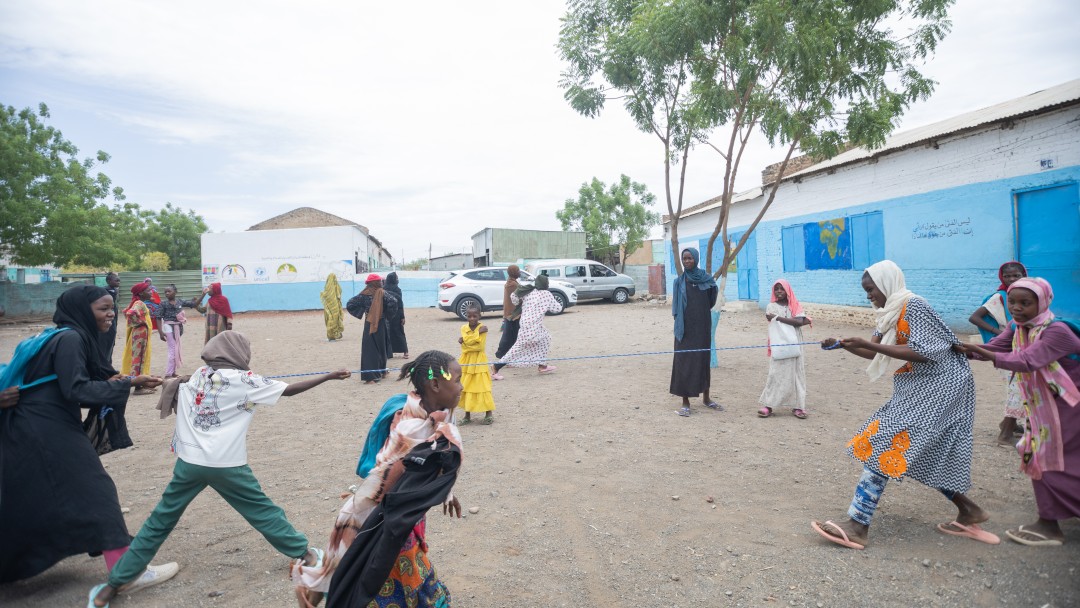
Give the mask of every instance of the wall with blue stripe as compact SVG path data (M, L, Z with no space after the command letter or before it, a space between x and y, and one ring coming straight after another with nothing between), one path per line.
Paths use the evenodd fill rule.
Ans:
M324 288L324 282L299 282L295 283L223 284L223 293L229 298L232 309L236 312L313 310L322 308L320 294ZM398 271L399 281L406 308L424 308L437 306L438 284L447 273ZM343 305L352 297L364 289L364 284L360 281L340 281Z
M835 305L870 306L859 284L864 267L881 259L893 259L904 271L909 289L927 298L951 327L968 334L975 330L966 320L997 286L997 268L1017 255L1013 204L1016 191L1080 181L1080 165L1020 176L970 184L762 222L756 230L756 245L750 254L756 255L756 300L763 308L768 302L772 280L786 277L801 301ZM712 225L707 232L679 235L680 246L699 246L703 263ZM835 220L843 220L844 229L832 257L824 261L819 257L829 249L830 235L823 235ZM739 299L737 272L731 271L724 294L730 300ZM669 289L675 274L671 242L666 241ZM770 213L782 210L784 190L780 191ZM687 224L704 231L706 222L698 221ZM746 226L732 227L731 234L746 230ZM718 266L719 250L714 255L714 271Z

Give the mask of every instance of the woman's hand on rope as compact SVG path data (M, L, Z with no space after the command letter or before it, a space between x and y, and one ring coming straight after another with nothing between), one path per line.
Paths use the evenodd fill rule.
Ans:
M134 377L131 381L131 385L136 388L155 388L161 385L163 381L163 378L155 376L145 375L141 375Z

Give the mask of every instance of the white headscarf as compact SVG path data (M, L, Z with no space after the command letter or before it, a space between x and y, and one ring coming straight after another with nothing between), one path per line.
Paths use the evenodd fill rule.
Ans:
M866 271L876 286L887 297L884 307L875 310L877 332L882 336L880 343L884 345L896 345L896 325L907 301L915 294L907 289L903 272L892 260L884 260L868 267ZM878 352L866 371L872 380L877 380L888 370L895 368L894 359Z

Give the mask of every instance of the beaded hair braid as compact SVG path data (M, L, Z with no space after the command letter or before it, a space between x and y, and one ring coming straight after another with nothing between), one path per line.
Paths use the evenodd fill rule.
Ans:
M398 380L408 378L417 392L422 394L425 382L439 378L446 379L450 378L449 370L450 364L455 359L450 355L442 351L433 350L424 352L411 362L402 367Z

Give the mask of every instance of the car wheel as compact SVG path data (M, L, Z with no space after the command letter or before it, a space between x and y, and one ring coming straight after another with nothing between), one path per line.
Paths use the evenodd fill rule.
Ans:
M554 298L560 305L560 306L564 312L568 302L566 297L563 293L556 291L551 291ZM561 313L554 313L556 314L562 314Z
M621 304L626 303L629 299L629 295L627 290L621 288L617 288L613 293L612 298L613 303Z
M480 308L481 312L483 310L481 302L477 298L470 296L466 296L459 299L455 307L455 311L457 315L461 320L466 321L467 319L467 309L475 307Z

